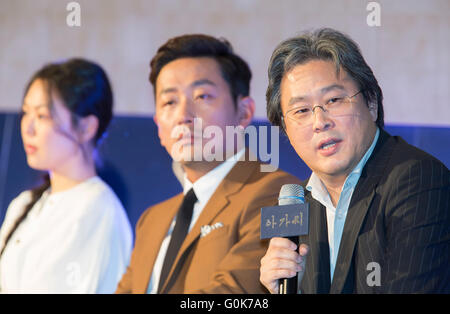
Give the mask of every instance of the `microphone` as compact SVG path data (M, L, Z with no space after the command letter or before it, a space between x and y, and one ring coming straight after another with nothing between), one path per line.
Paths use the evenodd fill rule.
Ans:
M298 236L309 234L309 204L305 203L303 187L297 184L286 184L281 187L279 195L279 206L274 206L261 208L261 216L260 239L267 239L277 237L283 237L289 239L298 246ZM302 270L293 278L288 279L284 278L279 280L279 294L297 294L298 282L301 282L305 269L305 259L303 259L302 265Z
M302 186L297 184L286 184L281 187L278 200L278 206L301 204L305 204L304 194L304 190ZM302 278L305 270L305 266L303 263L301 273L297 278L297 275L291 278L283 278L279 280L279 294L297 294L298 283ZM293 242L298 246L299 244L298 236L291 236L286 238Z

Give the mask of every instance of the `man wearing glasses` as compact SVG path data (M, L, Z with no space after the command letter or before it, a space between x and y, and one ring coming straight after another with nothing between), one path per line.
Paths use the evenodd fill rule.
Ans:
M304 182L306 202L310 203L309 234L300 238L299 247L287 239L274 238L261 262L260 280L273 294L278 291L278 279L294 277L299 272L304 276L299 285L299 292L310 293L407 293L450 292L449 254L450 250L450 172L440 161L407 143L399 137L391 136L383 130L382 92L375 77L363 58L357 44L344 34L331 29L321 29L283 42L274 50L269 67L269 85L267 91L267 113L271 123L282 127L297 153L313 171L311 177Z

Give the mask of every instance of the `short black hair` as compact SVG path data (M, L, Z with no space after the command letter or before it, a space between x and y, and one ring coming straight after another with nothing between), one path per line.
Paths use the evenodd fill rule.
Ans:
M236 106L239 95L245 97L249 95L250 89L251 71L247 63L239 56L235 54L231 45L226 39L220 38L220 39L210 36L202 34L189 34L176 37L170 39L158 49L156 54L152 59L150 63L151 70L149 78L156 96L156 81L159 74L163 67L169 63L179 58L198 57L209 57L215 60L219 65L222 76L229 86Z

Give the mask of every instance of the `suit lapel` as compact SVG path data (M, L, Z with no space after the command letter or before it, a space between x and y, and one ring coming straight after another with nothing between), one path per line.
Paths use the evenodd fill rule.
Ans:
M201 226L211 224L217 215L223 211L229 203L229 196L239 191L247 180L249 176L253 173L260 164L259 162L240 161L234 166L218 187L202 211L197 221L187 236L179 251L162 290L165 294L168 291L175 281L183 265L185 259L192 248L194 243L198 240L200 236Z
M301 283L301 290L305 293L328 293L330 288L330 265L327 224L325 207L321 205L318 201L314 200L309 192L305 191L305 198L307 203L309 203L309 231L308 235L302 236L299 237L299 243L305 243L309 245L310 249L306 263L306 269L304 277Z
M371 156L364 167L358 182L353 193L349 207L345 223L335 268L334 275L330 290L330 293L335 293L350 292L352 291L344 291L344 287L353 261L353 255L356 242L363 224L364 219L375 195L375 189L383 173L392 152L393 146L388 144L389 136L385 131L380 130L380 136L377 144Z
M354 247L364 219L366 215L371 202L375 194L374 188L376 183L372 180L364 186L362 191L359 192L357 197L353 197L347 214L336 264L332 284L330 289L330 293L341 293L343 289L353 258Z
M140 243L145 243L146 247L142 251L144 255L140 257L141 265L138 269L140 270L139 275L134 279L136 282L136 287L137 293L146 293L151 276L154 265L162 243L178 210L181 205L183 198L183 194L179 194L165 203L164 206L153 208L149 215L152 215L150 222L154 219L158 221L158 224L152 224L151 232L146 233L144 240L140 241Z

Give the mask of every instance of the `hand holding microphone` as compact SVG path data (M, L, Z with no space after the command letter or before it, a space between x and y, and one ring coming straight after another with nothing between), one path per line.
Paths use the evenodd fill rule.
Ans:
M298 275L298 282L301 282L305 269L306 254L307 255L310 248L305 244L301 244L297 251L297 245L293 242L285 238L275 237L270 240L269 247L265 255L261 260L260 275L260 282L273 294L285 292L283 287L286 287L285 278L293 278ZM283 291L279 291L281 285ZM282 282L280 286L280 281Z
M260 281L271 293L288 294L297 293L297 285L302 279L305 269L306 256L310 248L305 244L301 244L298 248L298 235L308 234L308 225L309 209L308 204L304 204L304 192L302 186L295 184L287 184L282 186L279 196L279 206L263 208L261 211L261 238L272 238L265 256L261 259L260 276Z

